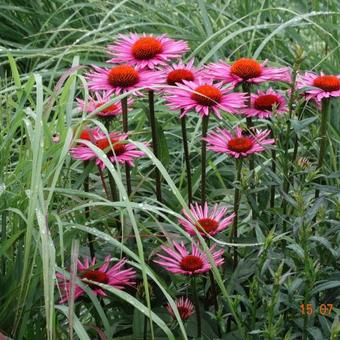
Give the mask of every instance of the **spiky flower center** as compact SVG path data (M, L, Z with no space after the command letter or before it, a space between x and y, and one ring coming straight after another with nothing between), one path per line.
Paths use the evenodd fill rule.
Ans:
M177 308L179 312L180 316L182 320L186 320L187 319L191 316L192 312L188 307L184 306L177 306Z
M186 256L185 256L181 259L180 264L181 269L188 272L193 272L198 270L202 268L204 264L202 259L200 257L193 255L188 255Z
M91 133L87 130L82 130L80 134L79 139L82 139L86 140L91 141L92 137L91 139Z
M125 151L125 144L122 143L113 138L111 138L111 143L116 156L118 156L124 153ZM107 149L110 145L110 143L108 139L107 138L103 138L96 141L96 146L102 150L103 150ZM109 153L113 151L109 150Z
M254 102L254 108L258 110L265 111L272 111L275 104L276 107L279 106L280 102L277 96L273 94L264 94L266 95L261 95L256 98Z
M163 47L160 41L153 37L142 37L133 44L132 49L132 54L136 59L141 60L148 60L153 58L157 55L163 52Z
M213 106L220 102L222 98L222 92L217 88L211 85L202 85L195 88L195 89L191 96L191 99L204 106Z
M80 275L81 279L86 279L100 283L105 284L109 283L109 279L106 273L96 270L84 270L80 272ZM91 283L86 283L92 288L96 288L96 285Z
M228 141L228 148L233 151L236 152L246 152L250 150L254 144L253 140L251 138L247 137L236 137Z
M340 79L333 75L323 75L325 76L320 76L313 80L313 86L317 87L325 91L329 92L336 91L340 90Z
M194 74L190 70L184 69L175 69L168 73L167 78L167 84L170 85L176 85L176 83L183 83L183 80L190 81L194 81Z
M246 58L242 58L238 60L231 66L230 72L235 75L245 80L258 77L261 75L262 71L261 66L256 60Z
M113 104L108 107L104 109L103 109L99 112L99 116L100 114L107 115L112 114L112 113L117 111L118 108L116 104ZM104 102L100 102L95 105L96 109L100 107L106 103Z
M126 65L119 65L114 67L109 71L108 78L108 82L114 87L120 87L124 88L132 86L138 83L139 81L139 75L138 71L133 68L132 66Z
M196 228L200 231L204 231L209 234L212 232L213 232L218 228L219 224L216 220L209 218L201 218L203 219L199 219L196 224Z

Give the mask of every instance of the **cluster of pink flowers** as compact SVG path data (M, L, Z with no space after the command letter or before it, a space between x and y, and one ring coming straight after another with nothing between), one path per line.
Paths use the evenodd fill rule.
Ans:
M110 100L112 94L118 95L128 91L137 96L142 96L144 88L158 90L164 94L170 109L180 111L181 118L190 111L195 111L202 117L213 113L221 120L223 111L247 117L264 118L270 118L273 113L281 114L287 111L287 105L284 96L270 88L265 91L259 90L249 98L247 93L235 92L235 88L243 84L261 84L267 82L291 82L291 75L288 67L278 68L268 66L268 61L261 63L253 59L241 58L230 64L223 61L206 65L200 69L194 68L194 58L186 64L181 60L177 63L169 64L170 61L180 57L189 50L188 45L185 41L176 41L164 35L156 36L144 34L140 35L132 33L128 35L120 35L116 43L108 46L107 51L113 57L107 62L113 65L110 69L93 66L93 71L89 72L86 77L90 90L95 92L95 96L89 98L88 102L78 99L79 107L86 112L91 113ZM252 137L239 136L240 130L238 129L233 133L225 131L217 138L221 131L212 134L206 140L212 145L211 150L229 153L232 157L242 156L263 150L261 146L270 142L261 139L267 132L260 133ZM323 75L308 72L303 75L299 75L297 81L297 89L305 89L306 99L312 99L319 103L323 98L340 95L340 76ZM97 113L99 117L109 117L121 115L122 111L120 103L115 103ZM75 159L86 159L92 151L86 154L89 147L83 145L77 150L73 150L72 154ZM126 154L125 161L132 165L133 158L140 157L142 153ZM133 100L129 97L128 105L132 106ZM126 135L118 139L127 139Z
M267 61L261 63L254 59L244 58L239 59L230 64L222 61L196 69L193 58L186 64L182 59L170 65L171 60L179 58L189 50L187 42L170 39L166 34L159 36L132 33L128 35L121 35L115 43L107 47L107 51L111 58L108 62L111 66L104 68L95 66L86 76L89 88L94 93L87 102L78 98L79 108L88 114L96 111L98 116L105 119L120 116L122 112L122 105L118 101L101 110L99 108L115 98L113 96L126 93L138 97L143 96L143 90L153 90L163 96L169 108L180 113L180 117L184 117L190 112L197 112L201 118L213 114L220 120L224 119L221 113L226 112L248 118L269 119L275 114L283 114L288 110L284 94L269 87L265 90L258 89L255 93L243 92L247 88L270 82L291 83L291 73L288 67L271 67ZM216 204L209 208L208 202L201 204L191 204L189 213L183 210L179 223L192 238L189 246L182 241L175 241L169 246L160 246L165 254L159 253L154 262L173 274L195 276L211 271L211 264L196 237L198 232L202 237L210 238L224 232L233 222L236 213L227 214L227 209ZM105 166L93 150L94 146L105 152L112 163L133 165L133 160L144 155L128 139L128 134L120 131L106 134L98 129L88 127L81 131L78 142L71 148L70 153L74 159L85 161L94 160L101 170ZM222 128L211 131L204 139L211 151L226 154L236 159L241 158L264 151L267 146L275 143L274 138L269 138L270 130L242 129L241 124L232 131ZM106 257L104 264L95 270L96 259L92 259L91 264L87 258L84 263L78 262L78 280L88 280L113 286L120 289L134 283L135 271L131 269L122 269L125 263L124 258L109 270L110 257ZM298 76L296 88L304 93L306 99L320 103L323 98L336 97L340 95L340 76L308 73ZM192 303L186 298L182 297L175 302L183 320L191 316L194 309ZM61 302L65 302L70 296L70 281L62 275L58 274L63 296ZM216 267L223 265L223 249L218 250L215 244L209 249ZM88 284L97 295L106 296L105 292L93 283ZM75 290L75 299L85 293L78 284ZM167 311L174 317L173 309L167 304ZM134 101L130 96L127 103L130 109Z

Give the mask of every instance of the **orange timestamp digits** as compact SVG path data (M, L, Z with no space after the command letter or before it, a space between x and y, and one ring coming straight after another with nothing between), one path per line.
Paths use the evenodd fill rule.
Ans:
M333 310L333 304L320 304L318 307L318 311L320 315L323 315L330 316ZM300 311L302 315L309 315L307 316L313 315L315 311L312 304L301 304L300 307Z

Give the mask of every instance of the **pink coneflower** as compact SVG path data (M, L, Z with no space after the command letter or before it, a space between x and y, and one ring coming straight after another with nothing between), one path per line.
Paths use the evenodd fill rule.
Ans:
M180 40L176 41L170 38L165 34L158 36L154 36L151 34L144 34L140 35L135 33L131 33L128 35L119 35L119 40L114 44L108 46L108 53L114 56L109 62L112 63L124 63L135 66L139 69L144 69L146 68L153 69L158 65L166 65L170 59L178 58L189 49L187 42Z
M175 303L178 310L180 316L183 321L187 320L190 316L194 314L194 307L193 303L187 298L181 297L179 299L175 300ZM166 304L165 307L173 319L176 320L176 317L174 312L170 304Z
M171 86L174 86L178 84L178 83L183 84L183 81L194 81L201 75L201 71L197 69L193 66L194 62L194 59L191 59L186 65L182 60L177 63L178 64L173 64L164 69L164 71L166 75L166 83Z
M247 83L251 83L258 84L269 81L274 81L291 82L291 77L289 69L288 67L280 68L266 67L267 60L261 64L257 60L246 58L242 58L235 61L231 66L223 61L207 65L206 70L207 75L216 80L222 81L225 83L230 83L236 86L237 84L246 82Z
M96 262L96 258L93 258L90 263L87 257L82 264L80 260L77 261L77 278L87 284L92 290L94 294L101 296L107 296L103 289L94 283L90 283L83 281L85 279L104 284L109 285L118 289L124 289L125 286L129 285L133 285L136 273L132 268L127 269L123 269L127 259L123 259L116 263L113 267L109 268L111 257L107 256L103 264L97 270L95 266ZM56 273L58 283L62 293L62 297L59 303L63 303L70 299L71 281L62 274ZM75 284L74 296L75 300L86 293L79 285Z
M110 69L93 66L94 71L87 74L85 78L88 80L89 89L93 91L106 91L108 96L113 93L117 95L126 92L133 91L137 95L143 95L140 91L142 87L148 89L163 83L164 83L164 76L163 72L159 71L138 70L136 67L124 64L114 66Z
M124 142L128 136L127 134L111 133L109 134L110 140L106 136L103 132L99 131L91 132L90 133L85 129L80 136L81 139L86 139L90 141L100 149L106 152L108 157L113 164L116 160L119 163L126 163L130 166L133 166L133 159L143 156L144 152L137 150L134 144ZM70 149L71 156L75 159L84 161L96 159L96 164L103 170L105 166L101 159L98 158L96 154L91 148L84 144L80 142L78 145ZM112 146L111 150L110 141Z
M270 130L265 130L252 134L246 135L247 131L245 131L240 128L236 128L234 135L225 129L218 129L215 131L210 133L205 139L208 143L208 149L220 153L226 153L230 155L235 158L244 157L256 153L264 151L264 146L275 143L274 139L265 139L270 134Z
M204 206L197 204L190 204L190 209L193 219L183 208L182 212L185 218L180 218L179 222L185 229L190 235L196 236L195 229L199 231L202 236L207 236L207 234L213 236L225 229L231 224L235 215L234 213L227 217L225 217L227 210L226 208L218 208L217 203L211 210L208 207L207 201Z
M88 113L90 113L94 111L108 102L112 99L109 95L105 93L101 96L97 91L94 98L90 96L88 99L89 99L87 103L83 100L81 99L77 99L78 104L80 109ZM100 111L96 114L98 117L105 118L117 116L122 114L122 110L121 103L120 101L110 105L110 106ZM132 98L128 98L128 105L131 105L133 102Z
M276 113L283 113L287 111L287 107L285 98L283 96L276 92L271 88L266 91L258 91L257 94L251 94L251 100L250 107L243 110L247 117L267 118L271 117L274 109Z
M195 243L192 243L192 249L190 253L187 251L185 246L183 242L179 243L175 241L173 243L174 249L168 247L162 246L160 247L170 256L165 256L161 254L157 254L159 259L153 261L163 266L167 270L175 274L194 275L203 273L208 272L211 268L207 255L201 250L198 247ZM216 266L219 266L223 264L224 260L222 256L224 251L223 250L215 251L215 244L209 249L212 255Z
M222 88L222 83L213 84L212 81L206 81L199 77L196 81L187 81L183 80L183 84L177 84L177 87L169 88L166 93L170 94L166 98L171 109L176 110L181 110L181 117L185 115L188 111L193 110L200 114L201 117L208 116L210 109L219 119L223 119L220 113L220 110L232 113L238 113L239 109L244 108L246 96L244 93L233 93L229 91L231 90Z
M322 73L319 75L315 73L311 72L307 72L303 75L299 75L297 78L297 82L296 85L297 89L302 89L306 87L313 87L315 88L305 90L306 100L312 99L319 103L321 102L323 98L338 97L340 96L340 75L326 75Z

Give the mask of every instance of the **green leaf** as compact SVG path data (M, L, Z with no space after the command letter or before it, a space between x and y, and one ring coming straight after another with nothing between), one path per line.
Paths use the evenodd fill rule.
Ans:
M340 281L328 281L319 285L314 289L311 291L311 295L314 295L319 292L330 289L338 287L340 287Z
M76 315L73 315L73 319L74 329L80 340L91 340L83 326ZM56 305L55 308L59 310L68 318L69 316L69 311L67 307L62 305Z

